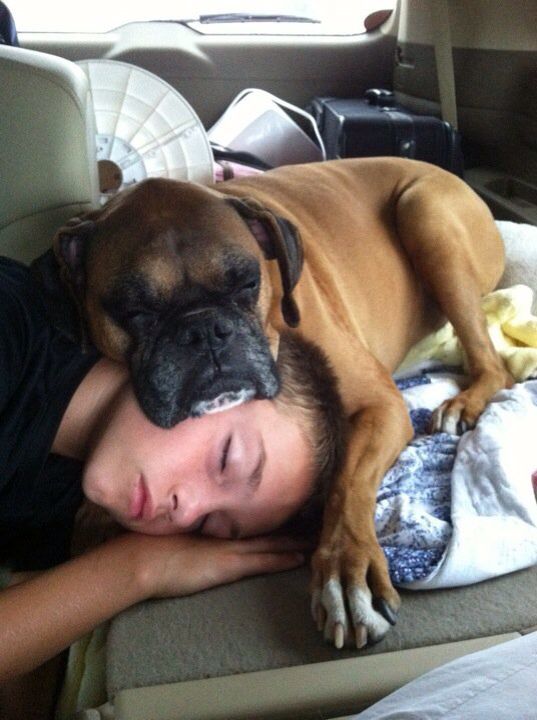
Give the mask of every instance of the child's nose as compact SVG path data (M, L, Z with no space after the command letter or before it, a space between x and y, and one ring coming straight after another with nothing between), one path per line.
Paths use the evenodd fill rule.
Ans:
M172 494L171 503L172 511L171 509L172 518L178 529L184 532L194 531L200 527L208 513L212 511L211 499L207 497L199 490L184 488L186 489L178 489Z

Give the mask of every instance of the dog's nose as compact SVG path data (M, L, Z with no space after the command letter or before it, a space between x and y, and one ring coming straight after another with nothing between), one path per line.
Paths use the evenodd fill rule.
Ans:
M211 347L215 349L227 345L234 335L234 326L232 320L224 317L210 317L202 321L198 321L189 325L184 331L182 335L182 340L183 344L193 346L203 346L206 342Z
M234 328L233 323L229 318L215 318L214 323L212 323L212 328L213 338L217 340L217 342L224 343L230 340L234 332Z

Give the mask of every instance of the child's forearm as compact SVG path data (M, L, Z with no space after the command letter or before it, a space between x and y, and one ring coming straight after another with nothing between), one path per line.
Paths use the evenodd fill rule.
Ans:
M124 535L82 556L12 587L0 593L0 682L31 670L62 651L77 639L122 610L147 597L143 574L140 570L136 549L136 538L131 535Z
M77 639L124 609L148 597L165 597L185 595L255 574L292 569L303 562L301 551L307 545L302 541L279 537L260 537L242 540L227 540L186 535L151 536L134 533L126 533L69 562L10 588L0 594L0 681L28 672L60 652Z

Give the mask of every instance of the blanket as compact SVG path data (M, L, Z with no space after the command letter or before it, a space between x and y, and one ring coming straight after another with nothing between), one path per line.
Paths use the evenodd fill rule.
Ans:
M426 430L432 411L444 400L456 394L466 379L463 375L431 369L399 382L415 429L415 437L385 477L379 489L375 519L378 538L388 560L391 577L395 584L413 589L429 589L469 584L537 564L537 510L532 481L537 468L537 445L534 438L537 427L537 381L529 381L498 393L482 415L475 429L464 434L462 438L444 433L429 435Z
M531 313L534 291L526 285L517 285L512 287L495 291L485 296L482 302L482 307L486 317L489 334L493 343L515 380L521 381L537 375L537 317ZM464 365L465 359L461 346L451 323L446 323L442 328L428 336L413 347L400 366L399 371L407 370L425 359L433 360L452 365Z
M496 224L502 236L505 248L506 262L504 273L498 284L498 288L504 288L519 284L529 285L537 294L537 229L536 225L497 220ZM537 300L534 296L533 313L537 315Z
M397 383L405 399L416 435L384 478L378 493L375 521L378 536L387 558L393 583L415 589L436 588L468 584L529 566L537 562L537 508L534 492L537 481L537 448L534 437L537 427L537 381L528 381L498 393L482 415L475 429L459 437L445 433L430 435L427 431L432 411L445 400L457 394L469 382L463 373L464 356L451 324L447 324L413 347L396 373ZM537 376L537 317L532 314L533 290L523 284L489 293L482 302L491 339L515 379L521 381ZM454 365L439 367L437 361Z

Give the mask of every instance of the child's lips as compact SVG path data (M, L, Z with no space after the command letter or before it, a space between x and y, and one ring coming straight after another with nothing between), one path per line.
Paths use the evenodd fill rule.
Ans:
M132 520L140 520L147 519L147 515L151 512L151 501L142 475L140 477L132 495L129 510L129 518Z

